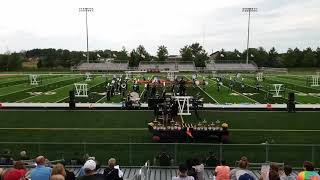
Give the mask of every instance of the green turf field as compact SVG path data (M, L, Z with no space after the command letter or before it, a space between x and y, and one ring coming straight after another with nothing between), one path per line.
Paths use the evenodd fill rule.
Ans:
M320 166L320 135L319 122L320 112L300 112L296 113L276 112L247 112L213 111L204 110L200 111L200 117L210 122L218 120L229 123L231 136L229 143L222 145L213 139L198 141L193 144L165 144L153 143L146 124L153 119L153 111L73 111L41 110L37 111L9 110L0 110L0 150L9 148L16 156L21 149L26 149L31 157L42 153L50 159L70 158L75 157L74 153L82 154L87 153L96 156L101 162L112 156L117 158L121 165L141 165L147 160L152 160L155 155L161 151L167 151L176 160L175 165L191 157L204 157L211 151L232 163L242 155L246 155L254 162L262 162L266 160L284 162L298 166L305 160L312 160ZM211 74L198 74L197 80L206 80L207 85L187 85L186 94L193 96L199 93L205 103L222 104L258 104L273 103L278 104L287 103L288 93L294 92L297 104L320 104L320 86L312 86L312 75L305 73L291 74L266 75L257 89L256 74L244 74L238 79L235 74L223 74L218 76L223 80L219 92L216 77ZM118 93L108 101L106 97L106 84L112 80L113 74L104 75L100 74L92 74L92 81L85 81L85 74L49 74L39 73L39 85L30 85L29 74L18 74L10 76L0 76L0 102L19 103L57 103L69 101L69 91L74 89L74 83L87 83L89 88L88 97L77 97L76 101L82 103L121 103L124 97ZM125 94L133 90L133 80L144 79L151 79L157 77L166 80L166 74L146 74L142 75L133 75L128 82L128 89ZM147 102L147 98L150 93L144 90L144 84L139 84L140 90L139 94L142 102ZM273 84L282 84L281 97L273 97L274 89ZM183 116L185 122L194 122L198 121L194 114L190 116ZM192 74L178 74L178 78L192 80ZM165 86L165 92L171 92L171 86ZM266 140L270 145L265 145ZM160 93L163 89L157 89ZM234 85L230 89L230 84Z
M147 124L153 117L153 111L52 111L16 111L2 110L0 114L1 119L0 136L0 149L10 148L16 155L23 149L27 149L31 156L43 154L51 159L68 158L73 157L75 153L88 153L94 155L101 161L111 156L115 156L122 165L141 165L143 161L150 160L160 151L168 151L179 163L190 157L203 157L212 151L220 155L220 145L213 139L209 141L213 145L203 144L199 141L194 144L160 144L151 142L151 135L147 129ZM320 112L300 112L296 113L276 112L259 112L201 111L199 116L209 122L218 120L229 123L231 135L230 141L221 148L223 158L232 163L242 155L247 155L252 161L261 162L266 159L265 151L268 147L268 160L284 162L298 166L304 160L313 160L320 163L320 147L311 144L319 144L320 135L319 122ZM193 116L184 116L184 122L193 122L197 119ZM268 146L261 144L267 141L272 144ZM3 144L3 142L15 142L12 144ZM127 144L134 143L149 143L147 144ZM287 146L282 146L278 144L290 144ZM304 146L295 144L305 144Z
M312 86L312 76L301 74L296 75L292 74L282 75L264 75L264 80L258 84L260 88L256 88L256 74L242 74L240 80L236 78L235 74L222 74L222 84L219 92L216 77L216 76L205 74L199 74L197 79L206 81L208 85L190 86L187 87L187 95L195 95L199 92L205 103L226 104L251 104L260 103L264 104L268 103L279 104L286 103L289 92L295 92L296 103L301 104L320 104L320 86ZM0 102L18 102L39 103L68 102L69 91L74 89L74 83L84 83L88 84L89 93L87 98L80 97L76 98L77 102L104 103L120 103L123 99L122 95L114 95L109 102L106 98L106 84L112 80L112 75L92 75L92 81L85 81L85 74L39 74L39 85L30 85L29 74L19 74L10 76L0 77ZM166 81L166 74L146 74L144 75L133 75L129 80L127 92L132 91L133 83L134 79L141 79L143 78L150 79L157 76ZM275 89L274 84L282 84L281 87L280 97L273 97L275 93ZM147 102L143 95L144 91L144 85L140 83L140 94L142 101ZM178 74L178 79L183 78L191 81L192 75L188 75ZM168 84L165 91L170 92L171 88ZM233 84L232 88L229 87Z

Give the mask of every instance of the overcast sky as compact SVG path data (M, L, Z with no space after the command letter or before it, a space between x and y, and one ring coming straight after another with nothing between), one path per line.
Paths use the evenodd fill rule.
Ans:
M50 0L1 0L0 22L0 52L26 50L36 48L60 48L72 50L86 50L85 21L85 14L80 12L78 7L94 7L94 12L88 14L89 30L89 50L104 49L120 50L124 45L129 52L140 44L144 45L151 54L155 54L158 46L163 45L167 46L170 54L177 54L180 48L187 44L198 42L209 52L223 49L232 50L236 48L241 51L246 48L248 14L242 12L242 7L257 7L259 12L252 14L251 20L250 47L262 46L269 50L274 45L279 52L285 51L290 47L304 48L309 47L315 48L320 45L320 0Z

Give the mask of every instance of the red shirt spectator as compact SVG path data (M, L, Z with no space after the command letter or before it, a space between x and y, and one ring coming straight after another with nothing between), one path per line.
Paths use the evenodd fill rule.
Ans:
M17 161L12 169L8 170L4 175L4 180L19 180L24 177L27 172L26 168L25 167L23 162L19 161Z

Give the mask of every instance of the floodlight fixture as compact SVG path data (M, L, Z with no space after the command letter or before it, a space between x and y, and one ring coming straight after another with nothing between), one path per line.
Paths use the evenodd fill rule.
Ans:
M247 51L246 62L248 65L249 57L249 43L250 35L249 37L250 31L250 18L251 12L257 12L258 10L258 8L242 8L242 12L246 12L247 13L248 11L248 27L247 42Z
M79 8L79 12L85 12L86 22L86 37L87 45L86 43L87 47L87 57L86 55L87 59L87 63L89 63L89 53L88 38L88 25L87 14L88 12L92 12L95 10L92 8Z

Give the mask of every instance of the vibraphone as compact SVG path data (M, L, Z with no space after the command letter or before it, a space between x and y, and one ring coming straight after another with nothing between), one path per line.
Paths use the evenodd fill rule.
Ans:
M166 126L156 121L153 121L148 124L150 132L153 133L153 140L155 141L172 142L170 141L177 142L183 142L191 140L192 141L199 139L207 138L209 137L213 137L217 138L218 141L223 142L227 141L229 136L228 128L228 124L226 123L214 123L214 122L210 124L206 123L200 123L196 124L188 123L181 123L177 122L171 123L170 124Z

